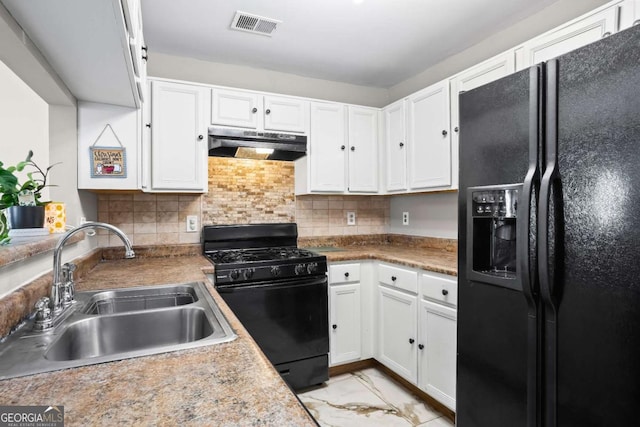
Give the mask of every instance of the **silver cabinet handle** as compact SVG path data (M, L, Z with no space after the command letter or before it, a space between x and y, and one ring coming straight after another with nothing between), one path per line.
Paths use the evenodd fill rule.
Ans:
M610 32L605 32L602 36L602 38L605 38L611 36L612 33Z

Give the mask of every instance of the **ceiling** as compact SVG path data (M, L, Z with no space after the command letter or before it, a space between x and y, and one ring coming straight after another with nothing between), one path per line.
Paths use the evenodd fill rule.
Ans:
M466 48L559 0L358 0L309 0L142 0L144 33L151 53L157 52L221 63L250 66L305 76L374 87L389 88ZM231 30L230 25L237 10L283 21L270 37Z

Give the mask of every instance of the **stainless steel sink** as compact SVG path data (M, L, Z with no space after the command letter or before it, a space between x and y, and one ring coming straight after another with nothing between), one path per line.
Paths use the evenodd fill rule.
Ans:
M170 285L120 289L104 291L80 292L76 294L77 302L60 324L46 332L33 331L33 319L0 344L0 379L9 378L166 352L216 344L233 340L236 336L203 283L195 282L182 285Z
M144 310L155 308L161 308L179 306L192 303L198 301L197 295L193 287L189 285L178 285L174 286L168 286L160 288L156 287L140 287L101 291L93 294L87 302L83 310L85 314L108 314Z

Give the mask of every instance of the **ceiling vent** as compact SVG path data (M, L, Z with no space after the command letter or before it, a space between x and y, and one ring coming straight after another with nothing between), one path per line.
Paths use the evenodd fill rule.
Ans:
M243 12L237 11L231 25L231 28L236 30L248 32L262 35L271 36L273 32L282 21L277 20Z

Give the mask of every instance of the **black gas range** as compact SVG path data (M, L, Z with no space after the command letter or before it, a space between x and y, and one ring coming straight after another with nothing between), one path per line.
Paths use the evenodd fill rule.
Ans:
M313 252L295 247L283 246L276 247L217 250L205 250L205 254L213 263L216 267L215 280L217 286L233 285L278 279L310 276L327 273L326 257Z
M214 284L218 292L254 339L271 362L293 389L299 389L325 382L328 378L328 357L329 345L327 265L325 256L297 247L297 226L294 222L273 224L222 225L203 227L203 253L215 266Z

